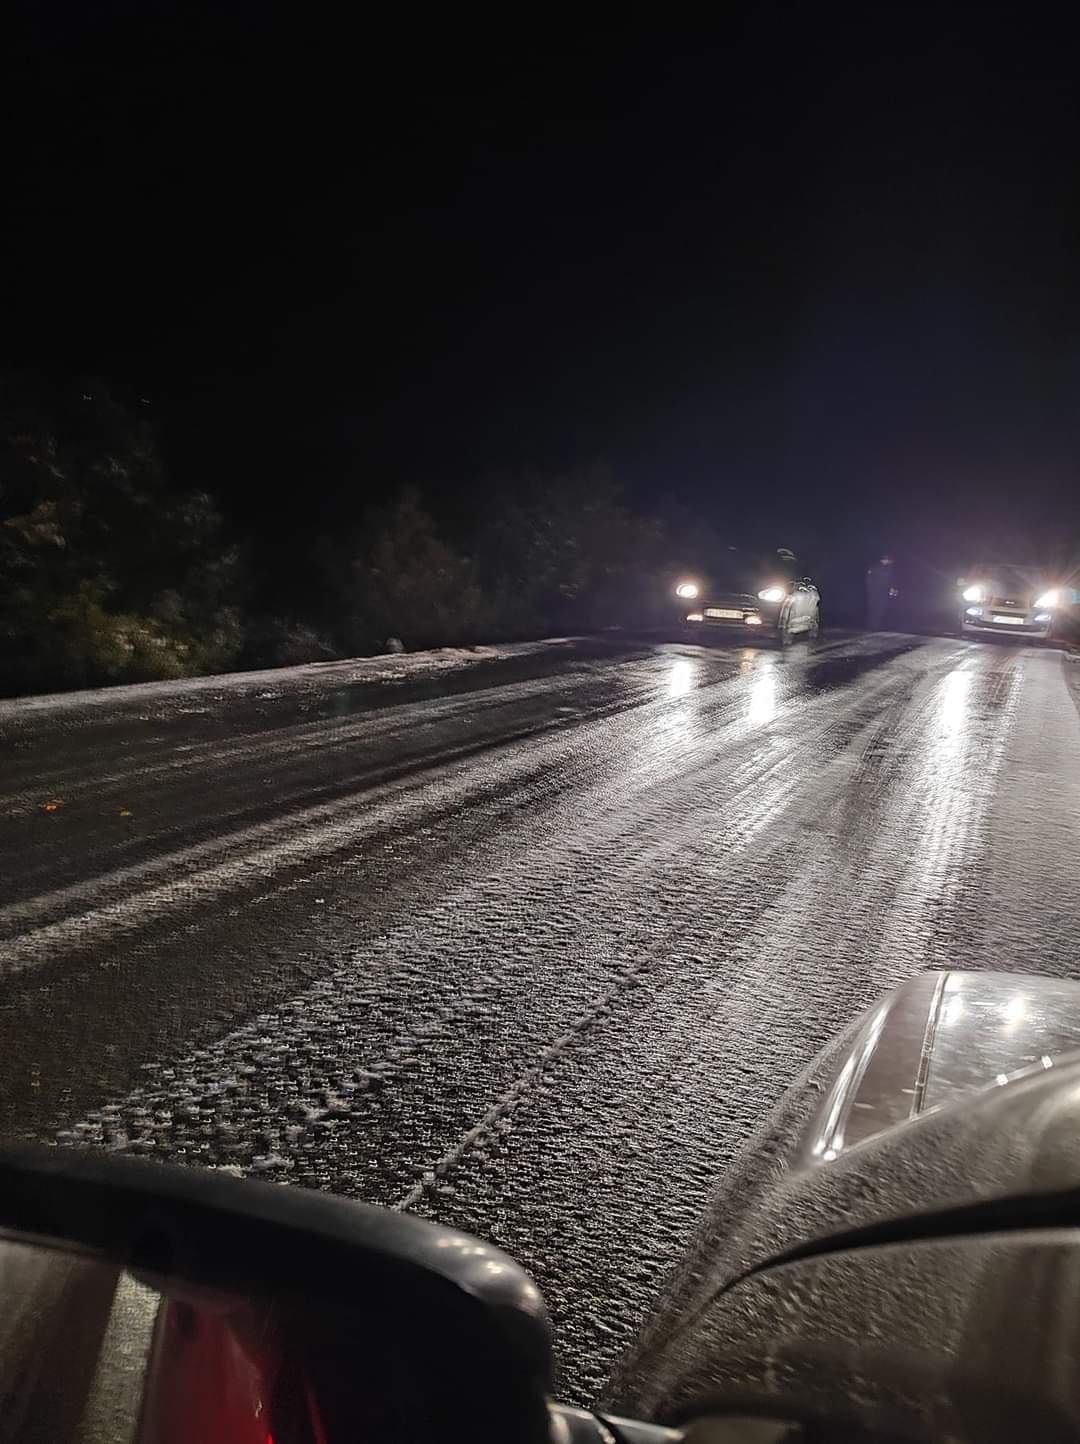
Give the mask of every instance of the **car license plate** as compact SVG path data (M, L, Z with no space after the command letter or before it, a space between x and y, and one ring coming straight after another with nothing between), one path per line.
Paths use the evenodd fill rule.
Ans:
M1023 624L1024 618L1019 616L1000 614L993 614L992 619L994 623L1012 624L1016 625Z
M704 614L706 617L719 619L732 619L741 620L743 615L742 611L737 609L723 608L704 608Z

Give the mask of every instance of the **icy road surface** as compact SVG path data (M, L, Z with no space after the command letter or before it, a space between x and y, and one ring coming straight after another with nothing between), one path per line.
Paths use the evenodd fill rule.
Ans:
M656 1296L699 1216L712 1181L819 1046L881 992L917 970L956 964L1080 977L1080 721L1064 678L1071 664L1053 650L888 635L838 638L786 651L571 644L327 667L0 705L0 1132L222 1166L414 1210L488 1237L516 1255L540 1281L555 1317L564 1398L589 1401Z

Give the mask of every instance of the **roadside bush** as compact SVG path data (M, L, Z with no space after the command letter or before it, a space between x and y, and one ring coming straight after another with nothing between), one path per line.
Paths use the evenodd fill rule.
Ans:
M311 662L334 660L342 654L327 636L305 622L283 618L258 618L248 626L240 661L244 667L259 667L293 666Z
M351 564L343 602L343 629L349 649L359 651L378 651L390 636L402 637L408 648L475 641L491 624L492 610L479 584L474 565L438 535L435 522L414 489L407 489L392 507L371 516L366 530L370 540Z
M656 581L663 571L664 530L658 521L634 514L623 502L618 487L605 470L595 469L558 478L527 474L506 484L479 538L480 571L492 593L497 621L514 630L549 631L590 631L610 627L648 626L657 621Z
M220 544L221 521L211 497L202 492L178 492L168 486L148 424L136 419L97 382L53 396L48 405L41 404L41 388L20 387L8 377L0 385L0 689L6 693L200 674L233 666L244 638L238 598L241 571L238 554Z

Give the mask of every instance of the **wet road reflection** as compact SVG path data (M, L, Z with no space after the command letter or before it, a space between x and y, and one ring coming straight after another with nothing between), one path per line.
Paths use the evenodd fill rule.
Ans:
M941 708L940 715L943 734L947 736L955 736L962 731L967 720L967 704L971 681L971 672L964 666L951 672L944 678L941 688Z
M685 696L694 684L695 664L689 659L680 657L675 659L671 668L669 686L669 695L674 698Z
M855 636L784 649L661 644L532 664L529 675L366 710L333 690L230 709L226 697L211 698L200 716L125 713L111 732L107 713L23 729L0 809L0 868L9 887L0 909L6 1048L0 1051L0 1132L194 1161L408 1207L504 1243L537 1273L560 1318L602 1318L606 1329L562 1339L568 1393L586 1400L654 1295L716 1176L811 1054L883 989L926 966L999 964L994 936L1063 967L1025 888L990 870L998 800L1016 752L1025 766L1009 846L1037 866L1040 846L1080 853L1080 807L1060 811L1051 845L1031 825L1051 785L1037 769L1016 721L1025 696L1057 706L1061 663L1052 656L938 639ZM1055 719L1058 772L1080 775L1077 719ZM1053 903L1080 936L1080 898L1063 886Z
M752 726L761 726L772 721L776 715L778 690L777 679L772 665L766 663L751 684L747 719Z

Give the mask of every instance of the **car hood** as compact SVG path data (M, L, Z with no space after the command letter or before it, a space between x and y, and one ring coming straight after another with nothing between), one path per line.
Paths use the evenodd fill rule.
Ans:
M981 1205L1021 1208L1032 1195L1075 1197L1080 1210L1080 983L1016 975L940 972L919 975L888 995L830 1045L790 1091L722 1180L662 1306L616 1375L615 1384L640 1409L650 1407L648 1391L636 1395L634 1377L649 1378L671 1340L741 1277L800 1253L843 1247L859 1232L933 1226L929 1217Z
M995 567L973 569L970 573L971 578L984 587L990 596L1002 600L1011 600L1024 606L1033 605L1035 598L1056 585L1051 576L1039 568L1000 564Z
M1080 1055L1080 983L1018 975L942 972L921 975L887 996L862 1022L803 1141L797 1157L802 1164L832 1161L851 1148L894 1127L977 1094L1044 1071Z
M785 1101L786 1124L774 1171L758 1178L759 1195L741 1221L728 1265L733 1273L760 1267L779 1255L846 1234L903 1219L1033 1194L1080 1189L1080 983L1026 976L944 971L918 976L887 996L821 1058L819 1066Z

